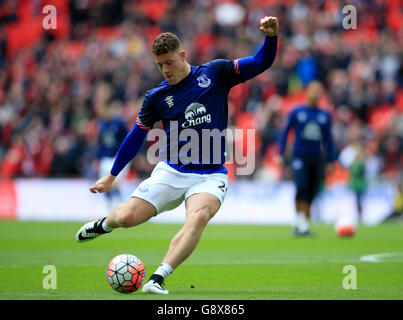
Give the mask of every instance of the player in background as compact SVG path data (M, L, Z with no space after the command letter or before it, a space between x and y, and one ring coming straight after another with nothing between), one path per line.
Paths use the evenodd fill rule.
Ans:
M200 141L198 152L208 145L203 141L202 129L217 130L221 132L227 128L228 118L228 93L233 86L248 80L268 69L274 62L277 50L277 35L279 26L277 18L265 16L260 22L260 29L265 35L264 43L254 55L236 60L217 59L200 66L192 66L187 61L187 56L177 36L171 33L163 33L156 37L153 43L153 54L156 65L165 79L157 86L147 92L134 127L129 133L122 144L109 174L99 180L89 190L94 193L109 191L118 174L135 156L148 132L156 122L161 120L167 137L166 152L170 157L159 162L154 169L150 177L141 183L128 201L117 206L110 215L99 220L90 222L81 227L76 235L77 241L81 242L90 240L120 227L132 227L140 224L160 213L175 208L185 201L186 217L184 225L171 240L166 254L161 264L143 287L142 292L161 294L170 293L163 286L164 279L169 275L192 253L199 241L206 225L219 209L225 197L228 181L227 170L224 165L225 159L225 149L209 150L210 159L185 163L176 159L179 152L171 151L186 143L176 140L173 133L176 129L178 135L186 129L194 129ZM200 153L189 150L197 158ZM225 143L225 137L221 137L221 144ZM214 158L219 160L217 164Z
M98 109L98 147L96 153L96 160L98 163L98 180L108 174L114 162L117 153L121 144L128 133L128 130L123 118L120 116L122 107L119 101L113 101L112 103L99 106ZM116 181L111 189L105 193L110 211L119 203L123 201L122 200L119 188L118 181ZM128 167L126 167L119 176L119 181L122 181L128 171Z
M348 184L355 197L358 216L358 221L362 223L362 202L363 196L367 187L366 166L367 157L365 151L365 139L363 127L359 124L351 124L347 130L347 135L349 138L349 144L341 150L338 161L343 167L349 171L349 180Z
M297 107L289 115L287 121L280 138L280 147L279 162L284 164L284 155L288 133L292 127L295 133L295 141L293 147L293 158L291 163L296 191L295 202L296 214L293 232L295 236L301 236L310 235L309 222L311 205L324 179L324 174L330 174L334 170L333 163L335 159L334 145L331 130L332 125L330 113L317 107L318 102L322 95L323 89L322 84L316 81L310 83L307 88L307 104Z

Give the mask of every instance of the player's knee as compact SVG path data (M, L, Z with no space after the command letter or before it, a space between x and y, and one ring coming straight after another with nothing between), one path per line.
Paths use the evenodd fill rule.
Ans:
M126 228L134 226L134 213L132 209L126 204L121 204L116 207L117 212L116 219L117 224L121 227Z
M191 215L191 226L195 229L197 230L204 229L211 217L210 216L209 210L207 206L203 206L203 207L197 209L189 214Z

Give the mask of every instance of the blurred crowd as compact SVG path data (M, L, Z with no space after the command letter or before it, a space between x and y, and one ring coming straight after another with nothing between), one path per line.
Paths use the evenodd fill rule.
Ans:
M34 44L15 51L11 54L8 49L7 27L19 21L20 6L29 4L41 7L41 0L23 1L0 1L0 171L2 177L86 177L93 178L97 176L98 119L103 108L113 106L116 115L124 119L129 129L133 126L146 91L160 82L162 77L156 67L150 49L154 37L163 31L171 31L179 36L192 64L198 65L217 58L235 59L253 54L264 41L259 28L259 20L265 15L278 16L280 27L278 55L271 69L252 80L233 88L229 97L229 127L257 128L257 167L253 178L271 180L288 175L277 168L273 158L277 151L277 141L288 112L304 99L306 85L313 80L320 80L326 88L321 104L331 112L334 124L333 133L338 154L348 146L358 142L362 147L366 173L370 178L386 177L392 179L399 176L403 160L403 43L402 6L400 1L321 0L297 1L247 0L241 1L207 0L102 0L94 1L84 0L68 1L69 21L68 35L61 37L51 32L44 32ZM148 176L153 167L147 162L144 148L132 163L132 176ZM357 29L343 29L343 6L354 5L357 10Z

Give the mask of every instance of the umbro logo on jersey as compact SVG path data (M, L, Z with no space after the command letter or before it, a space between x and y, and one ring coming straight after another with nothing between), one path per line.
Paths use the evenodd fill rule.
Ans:
M198 86L203 87L201 88L206 88L210 86L211 82L211 79L207 78L208 77L204 74L198 77L197 78L198 82Z
M169 108L173 107L174 103L173 100L173 96L168 96L165 98L165 102L167 103Z

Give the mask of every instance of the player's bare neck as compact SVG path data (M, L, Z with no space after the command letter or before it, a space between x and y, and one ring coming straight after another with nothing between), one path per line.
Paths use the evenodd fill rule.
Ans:
M183 77L177 82L179 83L181 82L190 74L191 68L190 64L186 62L184 69Z
M190 64L186 62L185 69L185 71L184 76L182 80L186 78L190 73L191 69Z

